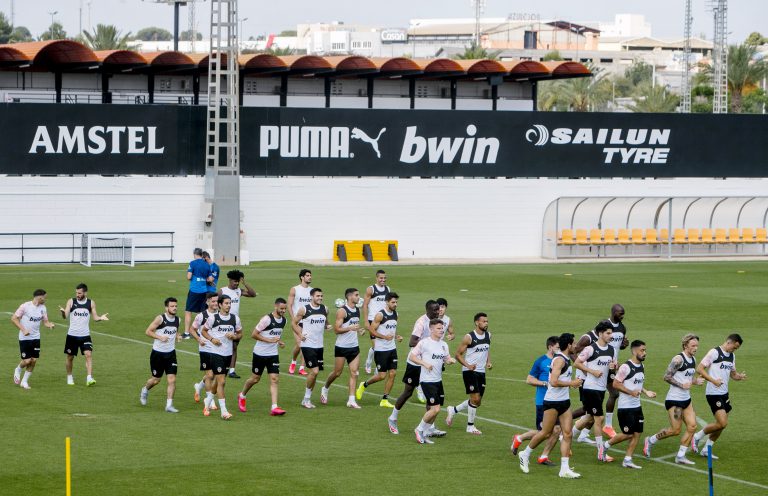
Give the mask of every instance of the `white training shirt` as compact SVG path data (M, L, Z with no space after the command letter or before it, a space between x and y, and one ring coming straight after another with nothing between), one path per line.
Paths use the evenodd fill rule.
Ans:
M372 289L372 295L368 302L367 313L368 322L372 322L376 314L387 306L385 299L391 289L387 286L379 286L374 284L368 287Z
M583 360L586 367L591 370L601 371L602 375L598 378L591 374L586 374L583 385L583 389L602 391L606 390L609 371L609 366L613 360L613 349L608 343L605 347L601 347L596 342L584 348L577 358Z
M559 387L552 386L548 379L547 384L547 390L544 397L544 401L567 401L570 397L569 387L567 386ZM549 368L551 374L552 369L552 364L555 358L559 356L565 361L564 366L558 378L559 381L567 382L571 380L572 368L571 360L561 352L557 352L554 356Z
M300 347L316 348L314 349L323 348L324 344L324 334L327 321L327 309L323 304L318 307L313 307L310 303L305 306L306 311L303 319L301 320L302 334L306 335L306 339L300 342Z
M620 366L616 374L615 379L630 391L642 391L644 383L644 368L643 364L637 364L629 360ZM618 405L618 409L629 409L641 407L640 396L636 397L619 391Z
M436 341L430 337L422 340L414 347L409 355L413 355L421 359L422 361L431 365L433 369L429 370L427 367L421 366L420 377L420 382L436 383L442 381L442 366L450 357L448 345L442 340Z
M383 317L377 329L377 333L387 336L394 336L397 331L397 322L398 316L396 311L393 311L390 315L385 308L379 312ZM374 351L390 351L396 349L397 344L395 339L390 340L378 338L374 338L373 343Z
M45 305L35 305L32 300L24 303L18 308L14 314L19 320L22 327L30 333L26 336L19 330L19 341L40 339L40 325L47 316L47 311Z
M238 316L230 313L226 316L222 316L219 312L210 316L204 325L208 329L208 334L213 338L217 339L222 343L218 346L211 344L211 353L223 356L231 356L233 352L232 340L224 336L228 333L233 333L237 330L241 330L241 323Z
M92 308L92 303L90 299L80 300L73 298L69 314L69 318L70 322L67 334L76 337L85 337L89 335L90 331L89 327Z
M702 360L701 364L708 369L708 374L714 378L722 380L722 385L718 387L707 381L705 395L723 395L728 394L730 375L735 368L735 353L725 353L721 347L716 347L708 352Z
M285 318L276 319L271 313L264 316L257 324L256 329L261 337L270 339L281 338L286 322ZM269 343L257 340L253 349L253 354L265 357L278 355L278 343Z
M611 340L609 344L613 347L614 353L614 360L617 361L619 356L620 348L626 335L626 329L622 322L615 323L609 319L613 328Z
M234 315L239 316L239 311L240 303L242 295L242 291L239 287L235 289L231 289L227 286L221 288L222 295L226 295L230 297L231 301L230 314Z
M153 350L160 352L167 353L175 351L176 337L178 332L179 322L179 317L175 316L171 317L166 314L161 314L162 321L156 329L155 334L168 337L167 343L159 339L154 339L153 344Z
M692 383L695 374L696 362L694 357L688 357L684 352L677 355L683 357L683 361L680 367L673 376L674 379L681 384ZM690 399L690 390L681 388L674 385L670 385L666 398L669 401L686 401Z
M296 315L299 309L311 303L311 299L310 292L313 288L310 286L306 287L306 288L301 285L296 285L298 286L293 287L295 296L292 307L292 315Z
M590 339L590 345L594 344L597 340L598 338L594 330L593 330L589 332L580 337L579 342L583 336L588 336ZM576 368L576 378L584 380L586 379L586 374L580 370Z
M198 344L199 352L205 352L209 353L213 351L213 345L203 336L201 332L203 325L208 319L212 315L206 308L203 312L197 314L193 322L192 326L196 331L203 341L202 345Z
M429 323L430 319L425 314L420 317L416 321L413 328L412 335L418 337L420 341L425 339L430 336ZM408 357L407 362L408 363L415 366L419 366L414 363Z
M358 336L358 332L353 330L354 331L349 331L342 334L337 334L336 339L335 346L345 348L354 348L359 346ZM360 310L356 308L351 309L345 305L341 308L346 311L341 328L347 328L360 323Z
M491 333L487 331L481 334L474 330L467 334L471 337L471 342L467 347L464 357L465 360L468 364L477 366L473 371L480 373L485 373L490 347ZM466 367L462 366L462 371L468 371Z
M450 316L446 315L439 319L443 321L444 325L444 336L447 334L451 320Z

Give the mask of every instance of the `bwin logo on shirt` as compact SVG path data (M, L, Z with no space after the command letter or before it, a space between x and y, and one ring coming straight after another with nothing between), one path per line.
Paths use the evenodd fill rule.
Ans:
M325 319L310 319L310 324L323 324L325 323Z

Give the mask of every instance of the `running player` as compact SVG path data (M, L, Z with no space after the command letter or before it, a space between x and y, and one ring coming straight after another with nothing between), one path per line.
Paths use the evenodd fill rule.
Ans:
M366 331L360 322L360 311L357 307L360 298L358 289L348 288L345 292L346 304L337 310L335 323L333 327L336 336L334 369L328 376L326 381L321 390L321 403L327 405L330 385L341 375L346 361L350 372L347 407L355 409L360 408L355 399L355 392L357 385L357 378L359 374L359 356L360 352L358 339L358 335L362 335Z
M396 375L398 359L397 350L397 343L402 342L403 337L397 334L398 315L396 310L399 296L393 292L389 292L385 299L385 308L378 312L369 326L369 330L373 338L374 358L376 364L377 374L361 384L356 391L356 399L361 400L366 388L375 383L386 379L383 396L379 403L379 407L394 408L393 404L389 402L389 395L393 386Z
M73 367L73 361L79 351L85 358L87 376L86 385L91 386L96 383L92 375L92 353L93 349L89 326L91 317L96 321L108 321L108 313L101 315L97 314L95 302L87 297L87 284L81 283L76 286L76 298L69 299L64 307L59 307L62 316L65 320L69 317L70 323L65 344L65 351L66 356L65 367L67 375L67 385L75 385L72 373Z
M233 415L226 409L225 394L225 387L227 372L227 367L231 360L233 341L240 339L242 335L242 328L240 318L230 312L231 300L229 296L223 294L218 297L218 312L210 316L201 329L203 337L209 341L213 346L210 357L214 377L215 387L222 419L229 420ZM213 398L206 398L203 412L204 416L209 416Z
M572 380L571 376L572 368L569 356L573 351L574 334L564 333L558 338L559 350L555 355L550 366L550 374L548 382L548 388L543 401L544 416L541 424L542 428L531 440L526 448L518 455L521 470L525 473L529 473L529 461L531 454L536 447L552 434L557 421L561 425L562 439L560 447L561 455L561 468L558 477L565 478L579 478L580 474L573 471L569 465L572 434L572 414L570 409L569 388L578 388L583 382L579 378Z
M438 318L443 321L445 330L444 335L448 341L453 341L455 337L455 333L453 324L450 316L446 315L448 303L446 299L442 297L435 299L439 306Z
M746 374L737 372L735 366L735 351L739 349L743 342L740 335L735 333L728 336L723 344L709 351L697 367L697 372L707 381L706 388L706 399L715 418L715 422L709 424L694 435L691 444L691 451L698 452L698 443L706 436L708 437L706 442L705 449L699 453L703 456L708 456L706 447L710 447L720 436L728 424L728 417L732 408L729 397L729 380L741 381L746 379ZM712 454L713 459L719 458Z
M201 328L211 315L214 315L218 310L218 293L212 292L207 294L206 304L207 308L197 315L194 320L190 329L190 333L199 345L200 369L204 375L201 381L194 384L194 401L199 404L201 391L206 391L206 398L211 405L215 405L213 402L214 397L213 384L213 372L211 366L211 354L213 350L213 345L201 335Z
M11 321L20 330L18 335L21 361L14 370L13 382L24 389L30 389L28 381L35 367L40 355L41 342L40 337L40 327L41 321L46 328L52 329L55 324L49 321L45 304L47 297L46 290L38 289L33 292L33 299L22 304L11 317ZM22 369L24 373L22 378Z
M299 309L304 307L309 304L312 300L310 293L313 288L310 285L312 278L312 274L310 270L306 269L302 269L299 273L300 284L291 288L289 294L287 302L289 315L291 323ZM295 343L292 352L292 360L288 370L289 374L294 375L298 358L301 352L301 347L302 343L301 334L296 334L294 330ZM299 370L299 375L306 376L304 357L302 355Z
M598 339L596 330L594 329L580 337L573 348L573 354L569 357L573 363L584 348L595 343ZM576 443L584 443L594 445L595 441L589 438L589 431L593 424L593 420L590 415L584 428L574 432L574 438ZM585 409L583 405L583 387L579 387L579 396L580 406L572 411L572 416L574 420L581 418L585 415ZM581 379L583 384L586 374L582 371L576 368L576 378ZM598 323L598 326L602 324Z
M675 458L675 463L685 465L694 465L694 462L686 458L686 454L696 429L696 415L691 401L690 388L694 385L703 385L704 379L696 376L696 364L695 355L698 349L699 341L698 336L688 333L682 339L682 352L674 356L667 368L664 379L670 386L665 402L665 407L668 412L670 427L663 429L656 434L645 438L643 452L646 457L650 458L652 446L662 439L679 435L681 431L682 422L686 424L686 431L682 436L678 452Z
M550 370L549 369L552 360L555 354L559 351L559 336L551 336L546 341L547 353L536 359L526 379L526 383L532 386L536 387L535 400L535 407L536 411L535 420L536 429L514 436L511 450L513 455L517 455L519 447L523 441L530 440L541 428L541 423L543 419L543 402L547 389ZM548 439L541 456L538 457L537 462L542 465L555 465L549 459L549 455L557 442L560 434L560 429L559 425L555 425L552 435Z
M408 360L421 367L419 380L427 398L427 410L419 424L414 431L418 444L434 444L427 432L434 429L434 422L444 402L444 390L442 382L442 369L444 364L451 364L456 362L450 355L448 345L443 341L444 325L441 319L431 319L429 323L430 334L427 338L420 340L409 354Z
M179 319L177 315L177 298L169 297L164 300L165 312L155 317L144 333L149 337L154 339L150 360L151 376L141 389L139 401L142 406L147 404L149 390L160 383L161 377L166 373L167 383L167 397L165 411L171 413L179 413L173 405L177 368L177 362L175 348L176 342L182 340L179 331Z
M255 290L245 281L245 277L242 271L236 270L232 270L227 273L228 285L219 289L217 294L230 296L231 302L231 308L230 313L239 317L239 309L241 298L244 297L252 298L257 296ZM229 378L240 378L235 369L237 357L237 348L239 343L239 339L233 341L233 350L231 361L229 365Z
M455 359L462 364L462 374L465 387L465 392L469 395L469 399L455 407L449 406L445 423L450 426L456 413L468 409L468 416L466 432L475 435L483 434L474 424L477 410L480 406L485 390L485 370L493 368L490 359L491 333L488 329L488 321L487 314L480 312L474 316L475 329L464 336L456 351Z
M633 463L632 457L644 428L644 417L640 401L640 396L643 392L648 398L656 398L656 393L644 388L644 362L646 355L646 344L642 341L636 340L631 343L632 358L620 366L613 381L615 390L619 391L618 408L618 418L621 432L604 443L605 450L623 441L629 440L629 445L626 451L622 466L631 469L639 469L643 468Z
M583 384L582 393L584 409L593 420L593 430L597 447L597 457L599 461L606 462L614 461L612 457L608 456L605 452L602 435L602 431L604 415L603 406L609 372L617 367L614 357L613 349L610 345L613 327L607 321L602 321L595 328L598 338L596 342L584 348L575 361L575 367L585 373L586 377ZM576 423L573 434L577 435L580 429L584 429L589 419L585 416Z
M295 335L298 335L301 345L301 352L304 358L308 373L306 377L306 385L304 397L300 405L308 410L316 407L311 401L311 395L316 384L317 376L323 365L323 345L324 331L331 328L327 323L328 310L323 304L323 291L319 288L313 288L310 292L311 302L300 308L293 316L292 325Z
M206 251L202 251L202 257L205 262L208 263L211 271L211 280L208 281L207 288L208 293L217 293L218 282L220 274L220 268L216 262L212 260L209 253Z
M619 304L614 304L611 308L611 317L609 320L614 329L610 343L614 350L614 359L618 364L619 351L627 348L629 342L626 336L627 331L623 323L625 311L623 306ZM607 386L608 397L606 403L605 412L606 412L603 431L609 438L617 435L612 424L614 408L619 392L613 388L613 380L615 377L615 372L613 369L609 374Z
M284 348L285 344L281 338L286 323L285 314L287 310L287 301L282 298L276 298L273 311L263 317L256 326L252 333L252 337L256 340L253 351L252 368L252 376L245 381L242 391L238 394L238 405L241 412L246 412L246 396L251 387L259 382L265 369L269 376L272 405L270 411L270 416L280 416L287 413L278 406L279 361L278 347Z
M404 390L396 401L395 406L388 420L390 432L394 434L399 434L397 423L399 412L403 407L407 401L413 394L419 383L420 373L420 366L414 363L408 358L405 372L402 379L404 386ZM415 347L421 339L424 339L430 335L429 322L434 319L438 318L439 306L437 302L433 300L428 300L425 305L426 313L417 319L410 337L409 346L411 348Z
M205 307L205 301L208 290L208 284L213 282L210 265L203 258L203 250L200 248L194 248L193 253L194 258L189 264L186 277L189 282L189 288L185 308L185 321L183 339L190 339L189 329L194 315L202 311Z
M363 320L367 323L366 327L369 331L372 323L375 317L385 306L386 296L391 292L390 288L386 284L387 276L384 270L379 269L376 273L376 278L375 283L367 288L365 294L363 304ZM375 336L371 333L371 348L369 349L365 364L365 370L366 374L371 374L375 350Z

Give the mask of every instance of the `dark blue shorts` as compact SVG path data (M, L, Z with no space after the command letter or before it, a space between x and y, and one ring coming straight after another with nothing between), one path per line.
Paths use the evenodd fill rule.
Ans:
M207 293L198 293L188 292L185 309L186 311L198 313L201 312L207 308L206 299Z

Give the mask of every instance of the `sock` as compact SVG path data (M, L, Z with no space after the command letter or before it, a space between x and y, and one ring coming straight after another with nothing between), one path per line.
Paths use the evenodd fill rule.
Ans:
M205 386L205 379L203 379L198 383L199 389L203 389Z
M382 399L383 400L388 400L388 394L383 394Z
M679 448L677 455L678 458L684 457L685 456L688 449L688 446L684 445L681 445Z
M87 375L87 381L89 381L93 380L92 376L91 375Z
M624 458L624 462L632 462L632 457L630 456L625 456Z
M577 438L580 436L581 430L577 428L574 426L572 430L572 436L576 438Z
M166 408L171 407L172 407L173 403L173 400L171 399L167 399L166 404Z
M596 436L595 438L596 444L597 446L601 446L603 445L603 441L602 434L601 436Z
M348 399L348 403L355 403L356 400L354 395L349 395Z
M143 386L141 392L146 395L146 393L147 395L149 390L145 387L147 386Z
M589 436L589 430L590 429L586 428L582 430L581 431L578 437L579 440L587 439Z
M657 435L652 435L652 436L648 438L649 444L653 445L654 444L658 441Z
M399 410L397 408L393 408L391 415L390 415L389 419L393 421L397 421L398 419Z
M225 399L219 399L218 401L220 408L222 414L227 413L228 413L226 406L226 402Z
M299 370L303 370L305 369L304 365L301 365L299 368Z
M204 401L204 404L206 408L210 408L210 407L214 400L214 394L210 392L206 392L206 397Z
M307 388L305 388L305 393L304 398L305 400L309 400L311 398L312 390Z
M531 454L533 450L529 447L531 446L529 445L523 450L522 454L526 457L530 457Z
M475 418L477 410L477 409L478 408L471 404L468 404L468 419L467 424L468 426L473 425L474 425Z
M605 449L609 449L611 446L610 441L605 441L604 443L604 447Z
M705 444L705 448L711 446L713 446L714 443L715 442L708 438Z
M28 380L32 373L33 372L27 371L25 371L22 379L21 383L26 384L27 384Z
M67 380L68 382L72 382L74 381L73 376L73 375L69 374L71 375L67 375ZM91 377L89 376L88 376L89 378Z
M229 369L229 373L233 373L235 372L235 368L234 367L230 367Z
M694 439L697 443L703 438L705 434L703 429L694 434Z
M465 400L465 401L458 405L454 408L456 412L458 412L463 411L468 409L469 404L468 400Z
M275 402L273 405L272 403L271 409L273 409L273 410L279 407L278 406Z
M570 470L569 461L569 457L561 457L561 470Z
M296 365L297 363L297 361L296 360L292 360L291 363L291 365Z
M424 432L428 431L429 429L429 424L428 424L422 419L417 428L419 431Z
M239 394L239 398L240 397L244 399L246 398L246 394L242 392L240 392Z
M606 413L605 418L605 426L612 426L613 413L612 412L610 413Z
M15 373L19 375L21 375L22 369L20 366L17 366L15 369Z
M328 388L324 386L323 386L321 390L321 393L322 395L327 397L329 392Z

